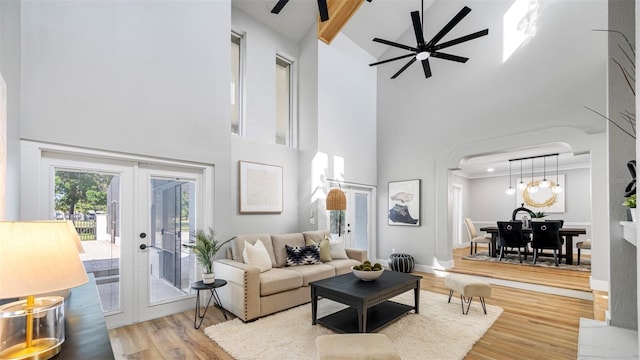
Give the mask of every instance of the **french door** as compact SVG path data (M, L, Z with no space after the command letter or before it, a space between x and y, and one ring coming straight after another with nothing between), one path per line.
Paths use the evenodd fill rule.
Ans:
M345 246L352 248L365 249L372 257L376 255L370 253L374 247L371 241L373 237L372 228L373 230L371 213L372 205L372 190L368 188L356 186L346 185L341 185L347 200L347 209L344 211L329 211L329 223L331 232L337 234L339 230L345 241Z
M201 222L198 195L201 191L202 173L197 169L191 170L155 165L146 165L138 169L136 214L140 220L135 223L137 238L135 282L146 289L137 291L137 320L142 321L192 309L195 304L190 289L190 284L196 281L198 265L189 245L195 242L195 233Z
M55 218L73 220L81 236L85 253L80 255L86 270L94 275L108 328L113 328L192 309L195 301L189 284L197 280L199 268L189 246L195 239L196 228L211 225L203 223L203 212L211 213L212 204L203 211L205 201L205 178L211 177L214 169L201 166L187 166L150 163L103 157L53 152L42 152L43 182L49 200L47 213ZM89 188L90 197L82 196L74 203L73 210L63 201L78 184ZM94 235L87 236L86 227L95 227Z

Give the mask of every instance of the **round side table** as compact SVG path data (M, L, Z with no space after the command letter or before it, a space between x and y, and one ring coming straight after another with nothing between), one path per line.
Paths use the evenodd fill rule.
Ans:
M227 281L222 279L215 279L214 283L208 284L204 284L203 281L197 281L191 285L191 289L195 290L197 291L196 302L196 307L194 319L194 327L198 330L202 323L212 299L213 299L215 304L221 311L226 321L227 319L226 312L222 305L219 297L216 291L217 288L227 285ZM200 290L210 290L211 294L207 303L205 307L204 312L200 313L201 311ZM198 323L198 319L200 320Z

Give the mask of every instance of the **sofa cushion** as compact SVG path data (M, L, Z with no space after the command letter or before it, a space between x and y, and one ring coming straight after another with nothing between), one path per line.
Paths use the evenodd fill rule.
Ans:
M231 247L232 251L232 259L239 262L244 262L243 256L244 248L244 242L246 241L251 244L255 244L255 243L259 238L266 249L268 254L271 259L272 265L274 267L276 266L274 250L272 243L271 235L267 234L247 234L243 235L239 235L234 238L232 242L233 243Z
M305 242L302 233L293 233L289 234L280 234L271 236L274 251L275 259L275 267L282 267L286 266L287 256L285 245L294 246L304 246Z
M261 272L263 272L272 269L272 263L268 253L264 245L259 238L254 245L253 245L246 241L244 244L243 259L245 263L259 268Z
M348 259L349 257L347 256L344 244L344 240L341 236L335 241L331 241L330 244L330 249L331 257L333 260L338 259Z
M294 266L307 265L320 264L320 245L316 244L317 245L294 246L284 245L287 253L287 262L286 266Z
M308 286L310 282L316 281L335 276L335 269L333 266L324 264L317 264L315 265L309 265L288 267L285 269L292 271L298 272L303 278L303 286Z
M316 231L306 231L302 233L305 240L305 241L310 240L312 240L318 243L324 239L330 239L331 235L329 230L320 230Z
M336 275L340 275L348 273L350 273L353 266L361 264L361 262L357 260L349 259L338 259L334 260L330 261L332 262L324 263L333 266L335 269Z
M329 239L324 239L319 242L320 250L320 261L324 263L324 262L328 262L332 261L330 250L330 246ZM306 245L315 245L319 243L310 238L305 238Z
M303 285L303 275L297 272L282 268L274 268L266 272L260 274L260 296L265 296L299 288Z

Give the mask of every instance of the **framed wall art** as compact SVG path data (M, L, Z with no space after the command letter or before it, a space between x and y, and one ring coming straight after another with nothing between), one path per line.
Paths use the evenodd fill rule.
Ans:
M244 214L257 213L281 213L283 210L283 167L243 161L239 161L239 194L240 200L239 211Z
M388 189L388 225L414 226L420 226L420 188L421 180L413 180L389 182Z

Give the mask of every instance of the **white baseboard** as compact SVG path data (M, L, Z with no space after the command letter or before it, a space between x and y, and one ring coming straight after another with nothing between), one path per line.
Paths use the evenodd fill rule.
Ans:
M609 282L604 280L597 280L590 277L590 286L592 290L596 290L608 292L609 290Z

